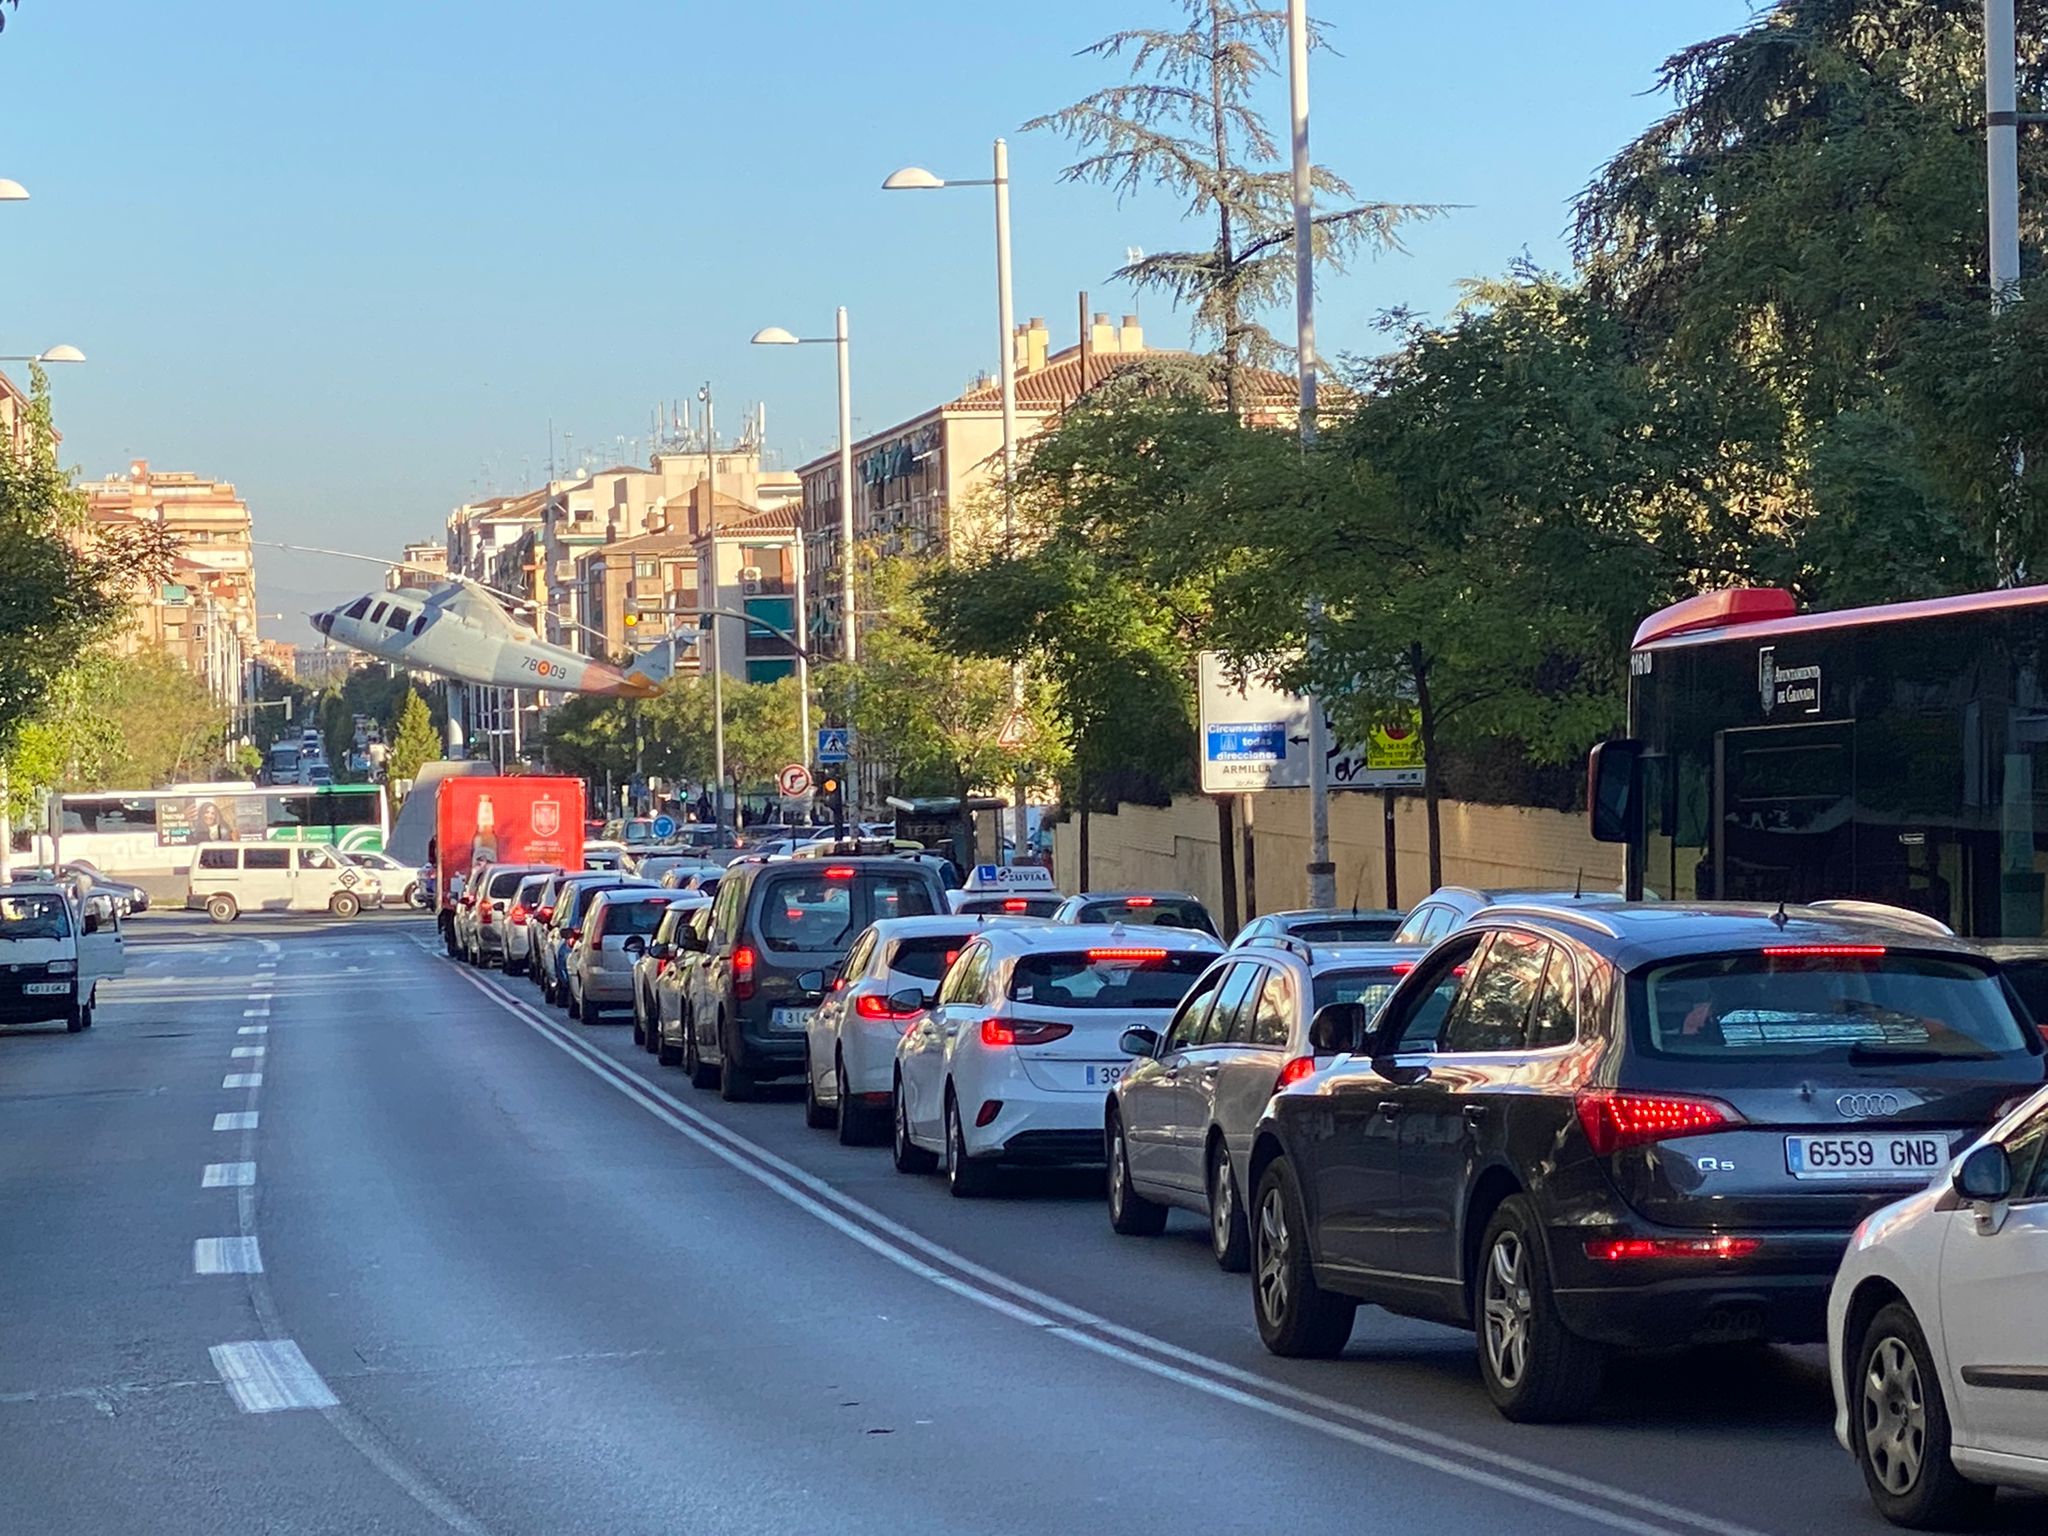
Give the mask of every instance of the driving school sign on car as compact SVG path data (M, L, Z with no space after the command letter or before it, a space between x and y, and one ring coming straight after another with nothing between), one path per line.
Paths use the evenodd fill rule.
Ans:
M1210 794L1307 787L1309 780L1309 703L1302 695L1282 690L1256 674L1237 680L1220 654L1204 651L1198 660L1202 791ZM1372 789L1421 787L1425 776L1419 733L1411 721L1376 727L1363 744L1333 744L1326 755L1331 788Z

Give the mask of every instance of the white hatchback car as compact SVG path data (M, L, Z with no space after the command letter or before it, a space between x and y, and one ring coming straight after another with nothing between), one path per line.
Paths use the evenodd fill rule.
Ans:
M897 1047L906 1029L920 1018L959 952L987 924L975 917L931 915L877 920L856 938L833 984L811 1016L807 1027L806 1122L815 1129L836 1125L842 1144L855 1145L880 1140L891 1105Z
M502 965L506 975L522 975L528 968L533 948L539 907L543 893L556 872L550 869L530 873L521 880L505 916Z
M1894 1523L1920 1528L1952 1528L1986 1515L1998 1484L2048 1491L2048 1331L2042 1305L2048 1298L2048 1088L2009 1112L1953 1164L1949 1176L1923 1192L1876 1211L1858 1227L1831 1291L1827 1328L1838 1440L1856 1458L1878 1511Z
M967 944L946 974L934 1006L910 1024L897 1046L893 1100L896 1167L905 1172L925 1171L942 1154L951 1191L960 1197L984 1193L1000 1162L1101 1165L1104 1155L1102 1124L1104 1095L1131 1065L1121 1037L1130 1028L1164 1029L1178 1003L1222 947L1214 937L1194 930L1026 923L990 927Z

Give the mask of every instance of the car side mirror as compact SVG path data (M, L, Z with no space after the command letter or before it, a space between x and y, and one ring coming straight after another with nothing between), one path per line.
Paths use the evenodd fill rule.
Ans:
M1144 1027L1134 1027L1124 1031L1119 1041L1119 1052L1134 1058L1155 1058L1162 1038L1157 1031Z
M88 935L98 932L101 926L99 914L91 912L84 914L83 923L83 932Z
M1596 744L1589 753L1587 791L1591 836L1599 842L1628 843L1637 825L1642 744L1636 740L1622 739Z
M900 1015L920 1012L930 1007L935 1000L935 994L928 995L915 988L905 988L890 994L887 1000L890 1010Z
M1976 1148L1963 1159L1953 1175L1952 1183L1958 1194L1971 1201L1996 1204L2008 1200L2012 1192L2013 1180L2010 1161L2004 1148L1996 1143L1989 1143Z
M635 934L626 937L621 945L623 952L637 957L645 953L647 949L647 942L642 936Z
M1353 1053L1358 1051L1366 1036L1369 1022L1363 1004L1354 1001L1327 1004L1317 1010L1310 1022L1309 1041L1312 1053L1319 1056Z
M796 984L799 989L807 993L822 993L828 985L827 973L822 969L813 969L799 974L796 978Z
M648 945L645 952L647 956L656 960L664 960L670 958L673 952L672 946L666 943L657 942Z
M684 930L679 936L679 943L683 950L694 953L704 953L706 948L705 936L693 928Z

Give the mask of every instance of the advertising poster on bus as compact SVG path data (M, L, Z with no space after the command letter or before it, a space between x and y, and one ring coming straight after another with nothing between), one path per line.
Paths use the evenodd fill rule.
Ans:
M263 841L268 833L266 805L262 797L222 794L164 797L156 802L157 839L160 845L181 847L204 842Z
M580 779L566 777L465 775L444 779L437 788L435 846L438 886L445 898L451 876L467 877L482 863L529 863L579 870L583 859L584 787Z

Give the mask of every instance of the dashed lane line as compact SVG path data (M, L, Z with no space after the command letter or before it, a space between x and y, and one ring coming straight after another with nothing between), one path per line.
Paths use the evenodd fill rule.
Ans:
M287 1339L271 1339L215 1345L208 1351L215 1368L239 1408L245 1413L266 1413L298 1409L321 1409L334 1407L339 1402L293 1340Z
M263 1272L263 1265L259 1245L254 1235L207 1238L196 1240L193 1247L193 1265L195 1273L203 1275L228 1274L255 1274Z
M255 1181L256 1165L252 1160L239 1162L211 1163L204 1166L202 1177L202 1188L237 1188L253 1185Z
M257 1129L258 1124L258 1111L217 1112L213 1121L213 1128L215 1132L246 1131Z
M261 1087L263 1076L259 1071L252 1073L232 1073L225 1076L222 1085L224 1089L248 1088Z

